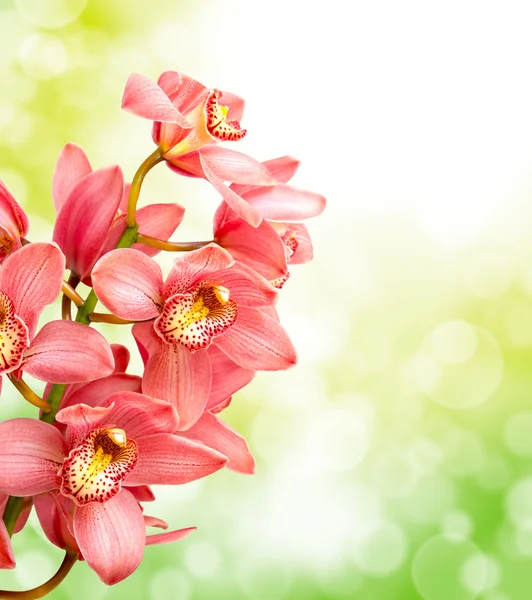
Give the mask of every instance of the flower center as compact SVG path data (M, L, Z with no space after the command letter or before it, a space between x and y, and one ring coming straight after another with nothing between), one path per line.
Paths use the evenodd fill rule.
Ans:
M29 347L29 333L25 322L16 315L12 301L5 293L0 292L0 374L10 372L18 368L22 362L22 356L25 349Z
M165 151L165 158L172 158L193 151L213 141L238 141L246 135L247 130L242 129L238 121L234 120L226 120L229 110L227 106L217 104L222 95L220 91L215 89L210 91L205 101L201 103L186 116L187 120L194 126L188 135L172 147ZM164 139L164 133L160 136Z
M136 465L138 454L137 444L132 440L128 440L124 431L118 428L100 428L92 431L73 449L65 460L58 474L61 479L60 491L64 495L71 498L80 506L91 502L106 502L120 491L121 483Z
M209 282L203 282L191 293L173 295L166 302L162 314L156 319L154 326L156 333L168 344L181 344L192 352L209 346L215 337L225 332L234 322L237 316L237 304L229 296L229 290L222 286L214 285Z

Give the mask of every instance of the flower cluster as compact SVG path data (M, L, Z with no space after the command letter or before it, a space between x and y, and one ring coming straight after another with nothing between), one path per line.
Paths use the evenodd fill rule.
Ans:
M288 185L299 164L289 156L261 162L218 143L239 141L247 134L240 124L245 102L233 94L209 88L178 72L164 72L156 83L140 75L131 75L125 87L122 108L152 121L155 150L140 166L131 183L126 183L118 165L94 170L81 147L68 143L58 157L51 194L57 215L52 243L29 243L29 219L5 186L0 184L0 375L5 374L22 396L40 410L38 418L17 418L0 422L0 542L0 569L16 567L10 537L22 529L33 507L49 542L65 550L65 561L50 586L51 590L77 560L85 560L105 584L115 584L130 575L139 565L146 545L178 541L195 528L146 535L146 527L167 528L165 521L144 514L143 504L154 500L151 484L184 484L226 467L242 473L252 474L256 465L244 439L217 416L229 405L232 395L250 382L257 371L284 370L296 363L295 351L274 307L293 266L312 259L312 244L303 220L320 214L326 205L323 196ZM213 218L213 237L205 242L175 242L169 240L184 218L184 207L174 203L153 204L136 210L143 178L156 165L163 162L178 174L207 179L222 198ZM144 366L142 375L128 374L129 349L109 342L89 324L95 322L129 325ZM61 319L37 327L42 310L62 295ZM165 276L154 257L161 251L177 253L171 269ZM24 380L25 373L47 383L42 398ZM76 289L83 283L89 291L84 299ZM94 312L99 301L107 311Z

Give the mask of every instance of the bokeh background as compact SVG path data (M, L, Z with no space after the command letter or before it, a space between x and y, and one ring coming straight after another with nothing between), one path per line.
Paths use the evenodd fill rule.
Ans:
M257 460L257 474L250 478L227 471L179 488L155 490L159 498L149 512L167 520L173 528L198 525L198 532L176 545L147 548L142 566L128 580L112 588L105 587L85 564L79 564L51 599L305 600L322 599L399 600L524 600L532 597L532 114L530 7L529 2L411 1L269 1L0 0L0 176L31 216L30 240L50 240L53 221L50 187L55 160L66 141L84 146L95 168L119 162L128 180L151 149L150 124L119 110L123 87L131 71L155 78L165 69L180 70L213 87L231 90L247 99L243 125L250 131L238 148L261 160L292 153L303 161L293 184L325 194L329 202L326 213L308 224L316 246L314 263L294 268L278 309L299 351L299 366L287 372L262 374L236 397L224 416L247 438ZM178 201L188 209L174 240L207 239L218 197L206 182L180 178L161 165L148 176L140 203ZM18 569L0 573L0 588L23 589L42 583L55 572L62 554L46 542L33 515L27 528L14 538ZM1 419L33 413L6 383L0 402ZM132 373L141 366L127 329L99 327L115 341L125 341L133 353ZM59 318L57 304L42 319ZM160 259L167 270L172 257Z

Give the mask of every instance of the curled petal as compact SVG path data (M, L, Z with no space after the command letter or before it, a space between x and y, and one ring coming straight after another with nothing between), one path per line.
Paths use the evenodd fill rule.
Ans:
M122 195L124 185L122 171L118 166L114 166L92 172L83 178L74 186L59 212L54 229L54 241L61 247L67 258L67 266L75 273L82 278L86 276L101 253L107 238L108 232L114 220Z
M73 521L70 509L72 505L72 501L62 496L57 492L54 491L49 493L35 496L34 500L36 512L41 526L45 534L49 541L58 547L64 549L69 549L79 555L80 551L76 541L73 535Z
M0 569L12 569L16 567L15 559L12 548L10 538L5 525L2 519L0 517Z
M93 407L82 404L77 404L62 409L57 413L56 418L57 422L68 426L65 437L69 448L74 446L91 431L99 427L104 421L108 420L107 416L111 410L111 407Z
M130 486L148 484L180 484L190 482L210 474L222 468L227 462L227 458L221 454L203 445L175 435L162 433L141 438L137 441L139 452L139 457L136 465L125 480L124 485Z
M168 529L168 523L161 519L155 517L144 515L144 521L146 526L149 527L154 527L159 528L164 530ZM130 488L133 489L135 488Z
M82 324L70 321L53 321L46 324L35 337L29 349L24 352L23 370L36 378L53 383L72 383L97 379L111 374L114 369L114 358L109 344L99 332Z
M100 406L109 396L118 392L141 392L141 378L137 376L120 373L115 372L107 377L104 377L80 386L76 390L69 394L65 394L61 403L60 407L64 408L78 404L84 404L90 406Z
M121 581L133 573L140 563L143 555L145 542L145 530L144 521L140 507L134 497L126 490L122 489L120 493L104 503L96 502L91 502L83 506L76 507L73 524L75 537L82 553L89 566L96 572L102 581L108 585L112 585Z
M111 344L110 346L113 354L115 366L115 373L125 373L129 364L130 357L130 353L127 347L120 344Z
M24 237L27 233L29 229L29 222L26 214L7 189L4 184L0 180L0 228L4 229L12 241L20 237Z
M186 119L167 96L160 86L148 78L139 74L131 74L127 81L122 100L122 108L127 111L146 119L157 121L175 123L185 129L191 129L192 125Z
M297 221L317 216L322 213L326 205L326 199L321 195L310 191L302 190L283 184L266 187L258 187L246 193L244 199L251 205L261 214L263 218L274 221Z
M141 321L157 317L159 313L159 307L162 303L161 295L162 281L162 273L158 264L140 251L129 249L118 249L104 255L96 264L92 272L92 282L97 296L108 309L121 318Z
M38 318L44 307L54 301L60 293L65 267L65 258L57 245L50 243L33 243L23 247L5 260L0 271L0 289L8 295L13 302L16 314L26 323L32 338Z
M150 487L146 485L141 486L135 486L131 487L123 486L133 495L138 502L151 502L156 500L155 496L152 491Z
M20 418L5 421L0 423L0 493L19 496L31 496L57 488L57 474L66 454L66 447L61 433L53 426L35 419Z
M59 213L69 194L78 182L92 171L88 158L82 148L72 143L67 143L59 155L56 165L53 177L52 188L52 197L56 213Z
M174 542L180 540L184 538L197 529L196 527L191 527L178 530L146 536L146 546L151 545L155 545L166 544Z
M247 307L239 307L238 317L235 323L226 333L215 340L215 344L228 356L243 368L254 370L282 370L293 366L296 362L295 350L286 332L280 324L261 310Z
M204 146L200 151L203 165L207 164L209 167L221 180L244 184L248 184L264 186L271 186L278 183L269 170L261 163L249 156L243 153L216 145Z
M250 452L246 440L225 423L207 411L190 429L180 434L186 438L199 441L223 454L229 458L228 468L246 474L253 474L255 470L255 462Z

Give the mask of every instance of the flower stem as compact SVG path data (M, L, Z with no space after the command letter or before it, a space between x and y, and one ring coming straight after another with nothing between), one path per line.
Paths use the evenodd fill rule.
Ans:
M38 395L34 393L28 385L22 379L18 380L11 374L8 374L8 378L14 386L29 403L39 408L45 413L50 412L50 405Z
M61 565L53 577L43 584L30 590L22 591L8 591L0 590L0 599L6 599L15 598L21 600L35 600L43 597L55 589L65 578L78 559L77 555L69 551L66 551L65 556Z
M175 252L190 251L198 249L212 243L212 240L195 242L172 242L163 240L139 233L137 235L137 242L162 250Z
M151 168L164 160L161 149L157 148L151 155L146 158L136 172L132 182L129 195L126 222L128 228L133 228L136 224L136 208L140 191L144 178Z
M91 322L103 323L118 324L132 324L136 322L133 321L122 319L112 314L98 313L92 312L94 313L90 313L89 318Z
M10 496L7 502L6 506L4 510L3 519L5 525L9 536L11 537L12 535L19 515L22 510L23 502L24 499L22 497Z
M84 302L83 298L77 293L70 283L70 279L69 282L63 281L62 286L62 290L63 294L69 298L73 302L76 307L80 307Z
M90 320L89 315L94 309L98 301L96 294L93 288L85 301L78 309L75 321L89 326Z
M63 294L62 301L62 320L72 320L71 311L71 304L73 301L77 308L82 305L84 301L75 290L75 288L79 283L80 280L76 274L71 273L67 282L62 282L62 290Z
M66 385L67 384L54 384L51 388L47 399L49 404L49 412L43 413L40 418L40 420L48 423L53 424L55 420L55 416L58 410Z

